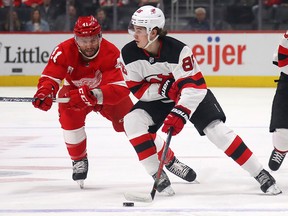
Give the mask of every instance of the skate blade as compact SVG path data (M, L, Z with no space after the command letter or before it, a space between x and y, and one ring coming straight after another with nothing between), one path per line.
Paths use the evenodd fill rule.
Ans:
M84 189L84 180L76 180L76 181L80 187L80 189Z
M282 193L282 192L276 184L271 185L268 189L267 188L266 194L271 195L277 195Z
M161 194L165 194L166 195L171 196L175 195L175 193L172 187L170 186L166 187L163 191L162 189Z

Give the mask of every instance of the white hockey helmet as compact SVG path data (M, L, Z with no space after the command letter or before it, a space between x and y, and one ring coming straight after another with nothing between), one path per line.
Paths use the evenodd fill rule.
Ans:
M136 10L132 16L131 20L130 25L132 24L133 25L129 27L129 29L135 25L136 26L146 27L147 32L149 35L151 31L156 27L160 28L160 29L164 28L165 22L165 18L164 14L161 9L158 8L150 5L145 5L147 6L143 6Z

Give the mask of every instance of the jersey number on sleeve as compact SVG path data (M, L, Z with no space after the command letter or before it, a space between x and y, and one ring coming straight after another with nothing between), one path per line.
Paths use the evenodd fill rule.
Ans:
M62 53L62 51L57 51L59 47L56 47L52 53L50 59L52 59L55 64L59 55L60 56Z
M188 56L182 59L182 67L185 72L193 70L194 60L193 55L189 56Z

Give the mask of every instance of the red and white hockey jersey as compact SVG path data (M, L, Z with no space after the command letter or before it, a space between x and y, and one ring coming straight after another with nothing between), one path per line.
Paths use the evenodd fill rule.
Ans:
M172 76L175 80L173 85L177 88L180 98L177 104L185 107L191 110L191 116L205 96L207 91L207 88L205 82L198 64L193 55L192 50L188 46L172 37L166 36L160 39L161 45L157 56L152 56L143 49L138 48L135 41L133 41L124 46L121 52L120 60L123 65L122 70L124 77L129 88L132 92L139 100L146 101L162 100L166 99L158 93L162 77Z
M280 72L282 72L288 75L288 31L286 31L286 32L283 36L278 47L278 52L275 56L274 62L277 64L280 70Z
M47 65L42 73L42 78L49 78L55 81L59 84L64 80L64 85L69 85L78 88L86 84L91 89L98 88L102 90L103 96L103 104L115 104L130 93L124 81L121 71L117 66L117 60L119 57L120 53L116 46L103 38L101 42L99 51L96 57L92 60L88 62L84 60L81 54L79 52L73 37L59 44L54 50L51 55Z

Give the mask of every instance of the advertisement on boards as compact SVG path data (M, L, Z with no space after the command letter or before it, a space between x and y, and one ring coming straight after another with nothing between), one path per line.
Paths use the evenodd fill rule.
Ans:
M205 76L274 76L278 74L277 68L272 65L272 58L283 33L199 33L172 33L168 35L176 38L190 46ZM0 34L0 76L26 75L30 76L39 76L44 68L53 49L61 42L69 38L73 37L73 34L44 34ZM116 45L120 49L127 43L134 39L127 33L104 33L103 37L107 39Z

